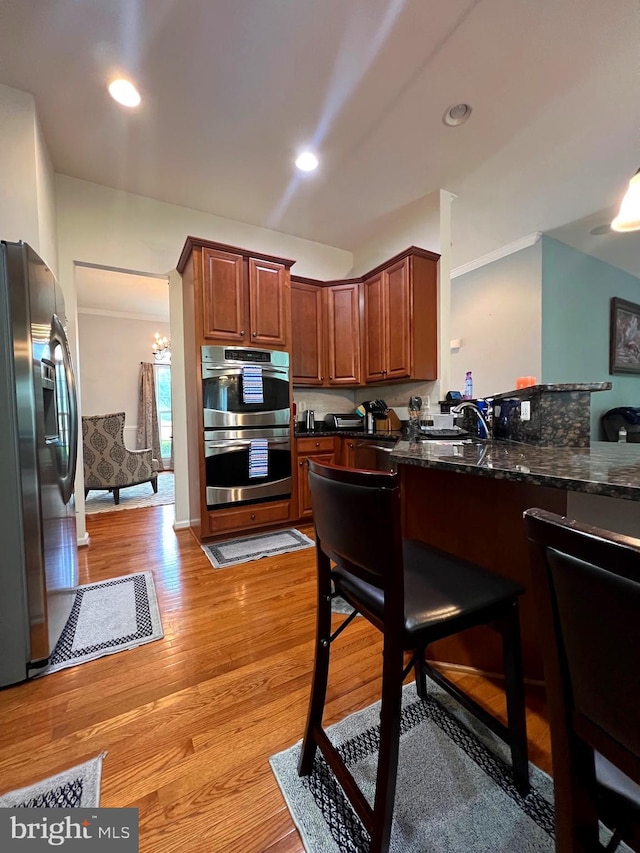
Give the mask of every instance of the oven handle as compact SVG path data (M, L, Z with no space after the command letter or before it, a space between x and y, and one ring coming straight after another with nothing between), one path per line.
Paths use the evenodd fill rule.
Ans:
M209 441L205 441L205 449L210 450L223 450L228 451L232 449L240 449L250 445L252 441L251 439L240 439L236 440L222 440L213 442ZM289 445L290 441L290 437L284 437L280 438L273 438L267 439L268 447L276 444Z
M202 372L203 378L214 377L219 375L236 376L240 376L243 372L243 368L229 368L212 366L202 363ZM289 368L281 368L263 367L262 370L265 375L288 381Z

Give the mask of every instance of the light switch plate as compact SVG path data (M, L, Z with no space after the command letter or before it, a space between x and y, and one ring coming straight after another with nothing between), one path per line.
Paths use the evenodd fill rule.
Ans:
M530 406L530 401L523 401L521 404L521 421L529 421L531 417Z

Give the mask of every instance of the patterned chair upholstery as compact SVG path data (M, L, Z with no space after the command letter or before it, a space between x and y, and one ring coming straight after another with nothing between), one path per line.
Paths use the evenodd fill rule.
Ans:
M82 417L84 474L85 498L90 490L107 490L113 493L115 505L119 504L119 493L121 488L150 482L154 492L157 492L158 461L152 458L152 449L146 449L133 451L126 448L124 442L125 411L109 414Z

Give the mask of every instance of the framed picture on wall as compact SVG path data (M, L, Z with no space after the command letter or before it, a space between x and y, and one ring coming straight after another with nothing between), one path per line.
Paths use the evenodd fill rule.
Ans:
M610 374L640 374L640 305L615 297L611 301L610 330Z

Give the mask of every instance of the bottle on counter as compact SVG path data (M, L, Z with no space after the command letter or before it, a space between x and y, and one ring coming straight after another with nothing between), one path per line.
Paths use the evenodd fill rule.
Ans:
M467 371L466 374L464 388L464 399L473 399L473 384L472 371Z
M434 423L431 411L430 396L427 396L422 406L419 419L420 429L428 429L433 427Z
M627 441L627 431L626 427L622 426L621 426L618 432L618 439L617 439L619 443L623 443Z

